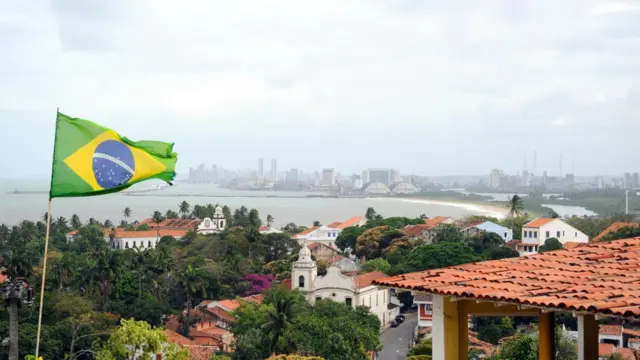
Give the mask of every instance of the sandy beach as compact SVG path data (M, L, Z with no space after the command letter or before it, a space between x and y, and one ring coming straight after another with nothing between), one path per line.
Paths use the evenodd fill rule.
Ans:
M386 198L402 202L419 204L432 205L448 206L460 208L478 215L483 215L502 219L506 217L508 212L508 208L496 205L485 203L457 201L455 200L437 200L419 197L411 198L396 197L392 198Z

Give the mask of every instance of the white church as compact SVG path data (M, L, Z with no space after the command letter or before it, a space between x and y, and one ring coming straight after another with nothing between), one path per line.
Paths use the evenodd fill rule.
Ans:
M308 301L312 304L321 299L328 299L338 302L342 302L352 306L365 306L380 319L382 327L386 327L399 313L400 302L392 293L390 289L382 288L371 284L375 280L388 276L379 271L358 275L354 273L343 274L339 267L331 265L327 270L327 274L323 276L317 276L317 263L311 259L311 251L303 244L297 261L293 263L291 285L292 289L298 289L306 296Z
M223 213L222 206L216 206L214 211L213 218L204 218L202 222L198 225L197 232L199 234L211 234L220 232L224 231L227 224Z

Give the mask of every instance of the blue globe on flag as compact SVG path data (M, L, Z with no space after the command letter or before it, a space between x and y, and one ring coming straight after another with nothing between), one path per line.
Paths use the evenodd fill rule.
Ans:
M103 189L109 189L121 186L127 184L135 174L135 163L133 155L129 147L125 144L119 141L113 140L106 140L98 145L93 155L93 171L97 182Z

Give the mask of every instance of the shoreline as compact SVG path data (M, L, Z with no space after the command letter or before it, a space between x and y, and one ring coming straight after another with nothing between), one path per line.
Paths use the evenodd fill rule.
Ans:
M417 203L428 205L435 205L456 207L467 210L471 212L476 212L480 215L495 217L500 220L506 217L508 212L508 208L481 202L471 202L462 200L450 199L444 200L425 197L393 197L379 198L373 197L368 199L377 200L384 199L400 201L402 202Z

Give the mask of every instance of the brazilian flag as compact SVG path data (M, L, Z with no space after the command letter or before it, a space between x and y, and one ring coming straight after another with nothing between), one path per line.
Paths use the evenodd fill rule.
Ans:
M156 141L143 141L135 142L121 136L112 130L83 119L73 118L58 112L55 140L50 193L50 198L93 196L121 191L136 183L151 179L160 179L170 184L174 178L177 154L173 152L173 144Z

